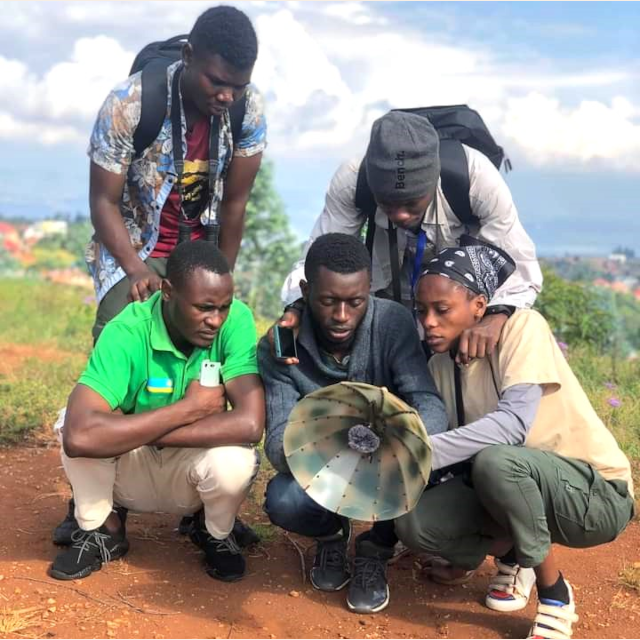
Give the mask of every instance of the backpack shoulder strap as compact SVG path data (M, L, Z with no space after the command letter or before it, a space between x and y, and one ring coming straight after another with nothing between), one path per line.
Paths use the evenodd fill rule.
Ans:
M143 68L141 79L141 115L139 123L134 133L133 140L135 155L139 156L156 138L166 117L168 92L167 87L167 73L168 63L165 59L151 62Z
M367 181L365 164L363 159L358 172L355 196L355 205L367 218L367 228L365 244L370 255L372 256L375 231L375 215L377 207L376 203Z
M467 158L461 142L453 139L443 138L440 143L441 181L443 192L455 215L465 225L478 225L478 219L472 212L469 195L470 183Z
M139 156L157 137L166 116L168 95L167 88L167 69L170 62L166 60L157 60L149 63L142 69L141 84L141 115L139 123L134 133L133 140L135 155ZM246 93L243 98L232 106L230 110L231 131L234 143L240 139L243 122L246 110Z
M231 125L231 130L234 149L241 136L243 120L246 112L247 95L246 91L242 99L233 104L229 110L229 114Z

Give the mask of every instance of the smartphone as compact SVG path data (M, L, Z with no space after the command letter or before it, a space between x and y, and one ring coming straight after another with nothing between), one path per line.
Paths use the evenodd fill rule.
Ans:
M276 357L281 359L292 358L297 358L297 352L295 339L293 329L286 327L275 325L274 330L274 337Z
M220 375L221 363L212 361L206 359L201 362L200 381L200 385L208 387L214 387L220 385Z

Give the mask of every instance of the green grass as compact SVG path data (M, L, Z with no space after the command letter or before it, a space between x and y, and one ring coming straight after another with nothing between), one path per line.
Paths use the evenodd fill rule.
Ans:
M272 542L276 539L278 535L278 531L274 526L270 524L258 523L252 523L252 527L258 535L260 539L263 544Z
M20 442L28 436L41 430L49 433L60 409L65 406L68 395L77 380L85 358L68 360L61 362L43 362L29 357L20 368L19 376L8 378L0 377L0 444L6 445Z
M46 344L66 351L88 353L91 346L91 329L95 314L95 307L91 292L85 289L27 279L0 280L0 342L22 344Z
M79 375L91 345L91 330L95 309L90 301L91 293L84 289L25 279L0 280L0 352L9 345L30 345L29 355L12 363L13 369L3 375L0 367L0 444L16 443L40 429L47 431L56 419L58 410L65 405L67 397ZM39 349L46 350L47 357L43 360L37 357Z
M627 455L634 460L636 466L640 465L640 361L613 361L611 357L598 355L588 349L570 349L569 361L597 413L612 432Z
M266 334L268 330L271 326L273 324L273 320L269 320L262 318L256 318L256 326L258 338L259 338Z

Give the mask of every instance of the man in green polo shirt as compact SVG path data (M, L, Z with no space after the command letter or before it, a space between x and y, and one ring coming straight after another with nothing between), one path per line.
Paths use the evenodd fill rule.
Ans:
M232 533L235 517L257 472L258 458L252 445L261 439L264 425L264 395L256 360L256 330L249 308L233 297L233 280L225 257L204 240L180 244L170 256L162 289L143 303L130 304L106 326L69 400L62 435L62 461L75 496L75 514L80 528L73 534L74 544L56 557L49 575L62 580L84 578L103 563L123 556L129 550L124 525L113 508L114 504L141 512L162 511L180 514L192 514L204 506L204 515L192 530L192 540L204 550L207 572L214 578L230 581L243 577L246 565ZM222 384L209 388L198 381L204 359L221 363Z

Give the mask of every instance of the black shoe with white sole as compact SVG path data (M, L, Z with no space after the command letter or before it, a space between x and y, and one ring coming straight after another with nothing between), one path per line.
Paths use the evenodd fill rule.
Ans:
M347 597L347 605L350 610L356 613L365 614L377 613L387 607L390 599L389 590L386 574L387 563L393 556L394 551L393 547L383 546L372 541L370 532L366 532L356 538L356 553L353 565L353 575Z
M337 591L345 587L351 578L348 559L348 549L351 536L351 522L345 518L343 522L341 531L333 535L317 538L316 552L313 566L310 573L310 579L313 586L317 589L323 591Z

